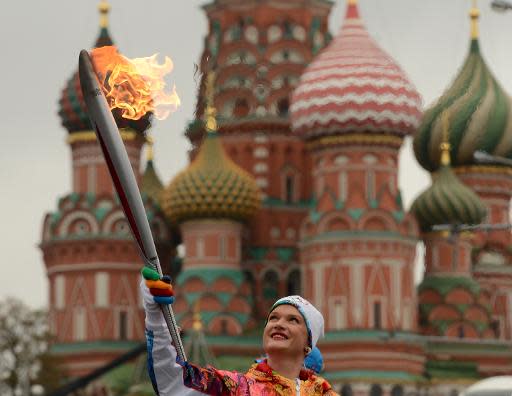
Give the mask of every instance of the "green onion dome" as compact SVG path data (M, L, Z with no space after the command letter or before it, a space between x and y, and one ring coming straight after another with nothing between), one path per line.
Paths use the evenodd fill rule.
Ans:
M504 91L494 77L484 61L479 48L477 19L479 14L478 9L473 8L471 14L473 25L472 39L469 53L461 70L453 83L430 109L426 111L422 122L414 140L414 151L417 159L423 168L429 171L434 171L439 168L440 151L439 147L442 140L441 114L446 111L453 115L449 133L449 141L451 145L451 157L453 166L464 166L476 164L473 157L475 151L482 150L494 155L504 156L512 159L512 100Z
M187 220L211 218L226 218L241 221L245 221L255 214L260 204L260 193L253 177L233 162L226 154L216 132L209 132L205 137L196 157L189 167L177 175L165 189L162 195L162 208L172 222L179 223Z
M449 164L449 145L444 144L445 150L441 156L441 167L436 173L432 175L433 181L432 185L417 198L413 203L411 210L418 222L422 231L425 232L431 231L433 225L440 224L478 224L483 220L486 214L486 207L477 195L460 181L452 170Z
M61 123L66 129L71 134L76 132L91 131L92 127L87 113L87 109L83 98L77 69L68 80L61 94L59 101L59 109L58 114L61 119ZM108 30L108 14L110 7L106 1L102 1L99 6L100 16L100 33L93 48L97 48L114 45ZM119 128L129 128L142 134L150 125L152 115L148 113L139 120L130 120L122 117L120 109L114 109L112 112Z

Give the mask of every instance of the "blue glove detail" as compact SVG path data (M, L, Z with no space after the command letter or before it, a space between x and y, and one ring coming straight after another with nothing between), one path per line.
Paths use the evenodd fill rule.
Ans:
M164 305L169 305L171 304L175 301L175 297L155 296L153 298L156 303Z

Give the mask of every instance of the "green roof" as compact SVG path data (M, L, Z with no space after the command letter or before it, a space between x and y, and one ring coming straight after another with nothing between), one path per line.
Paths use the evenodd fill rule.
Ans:
M208 268L200 269L187 269L183 270L177 278L177 285L183 285L187 281L192 278L198 278L207 284L211 284L217 280L221 278L226 278L231 280L235 283L237 287L243 282L244 276L242 272L238 270L228 269Z
M456 277L426 276L418 287L418 291L421 292L426 289L432 289L438 292L443 296L445 296L451 291L456 288L460 287L465 289L471 293L474 296L478 295L480 291L480 286L477 281L471 278L465 277Z
M51 353L58 354L75 353L79 352L86 353L90 352L99 353L106 351L126 351L134 348L140 344L140 341L96 341L92 342L81 342L54 344L51 348Z

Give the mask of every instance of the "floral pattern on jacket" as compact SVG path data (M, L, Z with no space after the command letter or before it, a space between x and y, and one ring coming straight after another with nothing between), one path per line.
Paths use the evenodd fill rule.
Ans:
M264 360L263 362L252 365L246 374L231 371L219 370L213 367L202 368L185 362L179 363L183 366L184 385L208 395L225 396L297 396L297 383L276 373ZM338 396L327 381L321 377L316 375L311 370L301 369L300 376L300 396Z

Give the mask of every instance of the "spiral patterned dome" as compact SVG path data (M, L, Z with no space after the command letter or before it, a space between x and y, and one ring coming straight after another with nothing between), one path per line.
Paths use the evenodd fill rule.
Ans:
M162 195L162 206L165 213L172 222L177 223L193 219L216 218L227 218L244 222L256 212L260 204L260 197L259 190L252 176L235 164L225 153L217 133L209 132L205 137L196 158L189 167L176 176L166 188Z
M440 168L437 174L433 174L433 184L417 198L413 203L411 210L418 222L423 232L431 231L433 226L437 224L478 224L483 220L486 214L486 207L477 195L460 181L454 173L449 165L449 161L446 161ZM448 157L448 151L444 153Z
M402 136L413 133L419 125L421 116L421 100L420 96L405 74L389 55L385 53L369 35L360 18L356 0L350 0L348 6L344 23L339 33L333 40L307 68L301 78L301 82L293 94L291 108L292 127L295 132L309 138L319 136L353 133L384 133Z
M58 114L61 119L62 125L66 128L69 133L92 130L92 126L90 123L85 102L82 95L78 72L78 70L76 70L66 84L61 94ZM100 33L95 43L93 48L97 48L114 45L108 30L108 25L107 16L109 9L108 3L104 2L100 4L99 9L101 14ZM114 109L113 114L119 128L129 128L139 132L145 131L150 125L151 114L147 114L139 120L129 120L122 117L120 109Z
M482 150L494 155L502 156L512 159L512 103L510 97L505 93L488 68L480 52L476 22L478 15L478 10L473 8L471 15L473 22L473 35L469 53L459 73L452 84L431 108L426 111L423 121L414 139L414 150L416 158L423 168L429 171L435 171L439 166L439 146L442 139L441 115L445 110L454 115L449 132L452 162L453 166L466 166L476 164L473 157L475 151Z

